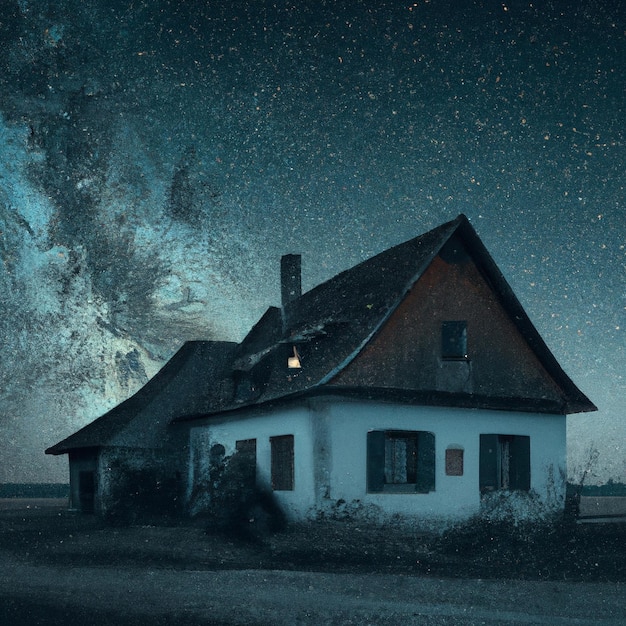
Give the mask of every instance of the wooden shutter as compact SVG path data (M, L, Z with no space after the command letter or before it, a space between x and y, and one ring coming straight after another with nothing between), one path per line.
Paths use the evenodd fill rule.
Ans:
M498 453L499 447L497 434L480 434L479 478L480 493L493 491L499 488L498 463Z
M240 440L236 441L236 461L231 458L231 465L236 463L238 472L238 477L243 487L249 488L253 488L256 483L256 439L249 439L245 440Z
M384 487L385 449L385 431L371 431L367 433L367 491L371 493L382 492Z
M530 491L530 437L526 436L514 436L510 444L510 464L509 469L510 483L509 485L510 489Z
M271 451L271 473L272 489L278 491L290 491L294 489L294 435L283 435L285 436L270 437Z
M419 432L418 437L418 452L416 491L420 493L427 493L435 490L435 437L433 433L429 432Z

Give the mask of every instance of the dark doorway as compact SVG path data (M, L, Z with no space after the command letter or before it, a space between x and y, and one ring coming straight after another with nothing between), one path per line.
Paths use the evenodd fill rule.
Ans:
M95 471L79 471L79 507L81 512L86 513L94 513L95 503Z

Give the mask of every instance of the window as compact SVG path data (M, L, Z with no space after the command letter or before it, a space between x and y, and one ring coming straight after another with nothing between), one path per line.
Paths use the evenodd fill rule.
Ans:
M415 484L417 475L417 433L391 432L386 434L385 441L385 462L384 471L386 484Z
M468 359L467 348L467 321L444 321L441 327L441 355L443 359Z
M294 435L270 437L271 455L271 479L272 489L276 491L290 491L294 489Z
M254 388L250 372L240 372L238 371L234 373L235 393L235 402L240 403L246 402L254 397Z
M254 487L256 483L256 439L248 439L244 440L238 440L235 445L237 454L239 477L243 486L250 487Z
M530 490L530 437L526 436L491 434L480 434L480 457L479 480L481 493L487 493L497 490Z
M464 470L464 450L459 447L452 447L447 448L445 454L445 472L447 476L463 476Z
M256 460L256 439L247 439L243 440L237 440L235 444L236 451L242 455L246 455Z
M382 492L417 493L426 493L435 489L435 455L434 434L429 432L387 430L389 431L369 431L367 438L367 488L370 493Z

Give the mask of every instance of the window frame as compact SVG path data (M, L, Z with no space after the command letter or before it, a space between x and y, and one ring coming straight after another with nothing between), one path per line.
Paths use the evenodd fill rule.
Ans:
M531 437L527 435L493 434L480 434L479 463L479 486L481 494L503 491L531 491Z
M428 493L435 490L435 437L433 432L395 429L380 429L367 432L367 493ZM389 457L390 451L395 447L389 442L399 442L403 440L410 442L409 451L413 447L414 463L408 457L403 461L395 461L396 468L393 462ZM398 464L403 462L407 464L405 470L407 481L389 481L390 472L400 476Z
M384 468L386 485L413 485L417 483L417 473L418 467L417 460L418 438L417 432L413 431L385 431L385 463Z
M465 361L469 360L467 344L467 320L446 320L441 323L441 358L445 361Z

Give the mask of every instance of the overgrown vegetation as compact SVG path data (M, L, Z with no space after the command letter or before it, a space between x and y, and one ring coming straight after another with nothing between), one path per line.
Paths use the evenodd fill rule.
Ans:
M460 575L493 578L601 580L620 580L624 578L623 564L625 556L624 541L626 534L626 524L570 524L565 521L537 524L525 523L515 526L499 521L474 521L444 533L435 546L435 553L450 560L448 566L456 562Z
M174 476L163 468L143 467L136 463L120 461L115 461L112 465L111 475L117 477L110 486L110 490L105 517L107 523L115 525L128 525L140 523L163 523L164 519L176 517L179 512L179 486Z
M262 541L241 540L241 535L207 531L205 518L186 524L171 524L173 518L161 518L171 523L158 525L108 526L94 516L73 514L63 510L0 511L0 549L38 562L111 567L211 569L266 569L366 573L384 573L453 578L626 582L626 524L523 524L516 527L500 522L474 522L453 528L439 535L390 526L377 526L347 521L325 521L292 526L283 532L265 535Z
M192 504L197 518L205 521L208 533L217 532L241 539L264 542L273 534L286 529L287 521L271 490L264 488L256 483L254 457L240 450L226 457L224 447L220 444L214 444L210 450L210 460L207 475L204 481L196 483L192 499Z

